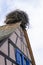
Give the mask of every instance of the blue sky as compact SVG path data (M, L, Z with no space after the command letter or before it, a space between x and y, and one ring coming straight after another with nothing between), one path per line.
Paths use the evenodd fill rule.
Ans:
M30 27L27 32L28 32L28 34L30 41L33 52L35 58L36 64L37 65L43 65L43 0L0 0L0 26L4 24L5 17L7 14L8 13L16 9L20 9L25 11L25 13L26 11L29 16L30 26Z

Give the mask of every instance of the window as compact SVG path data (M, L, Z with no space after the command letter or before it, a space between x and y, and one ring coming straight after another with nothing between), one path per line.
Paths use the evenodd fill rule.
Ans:
M16 49L16 62L20 65L30 65L30 61L22 54L20 50Z
M22 65L22 56L21 52L17 49L16 50L16 62L20 65Z
M26 65L30 65L30 60L26 60Z
M26 62L26 58L24 56L23 58L23 65L27 65Z
M23 65L30 65L30 60L28 60L23 54Z

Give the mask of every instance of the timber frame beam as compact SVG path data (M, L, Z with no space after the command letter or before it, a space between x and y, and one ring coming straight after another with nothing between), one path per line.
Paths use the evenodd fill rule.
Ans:
M27 44L29 51L31 57L32 63L32 65L36 65L35 62L32 50L29 40L27 33L27 31L25 30L23 30L25 39L26 39Z

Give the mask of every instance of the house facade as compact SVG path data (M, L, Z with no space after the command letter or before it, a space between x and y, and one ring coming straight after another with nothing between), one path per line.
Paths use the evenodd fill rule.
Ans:
M4 36L2 40L0 40L0 65L36 65L34 63L34 59L32 63L32 58L33 58L31 54L30 55L30 50L32 50L28 48L28 46L25 36L25 34L20 26L16 28L12 33L5 37ZM29 42L29 44L30 44L30 43ZM29 47L30 47L30 46L29 45Z

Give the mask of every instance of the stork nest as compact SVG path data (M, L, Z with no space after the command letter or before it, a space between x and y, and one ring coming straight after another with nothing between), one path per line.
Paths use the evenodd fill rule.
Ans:
M5 23L8 24L13 24L14 23L21 22L21 25L19 25L23 28L21 29L25 29L27 27L27 23L29 26L29 21L27 13L26 13L23 11L19 10L15 10L15 11L9 13L6 17Z

